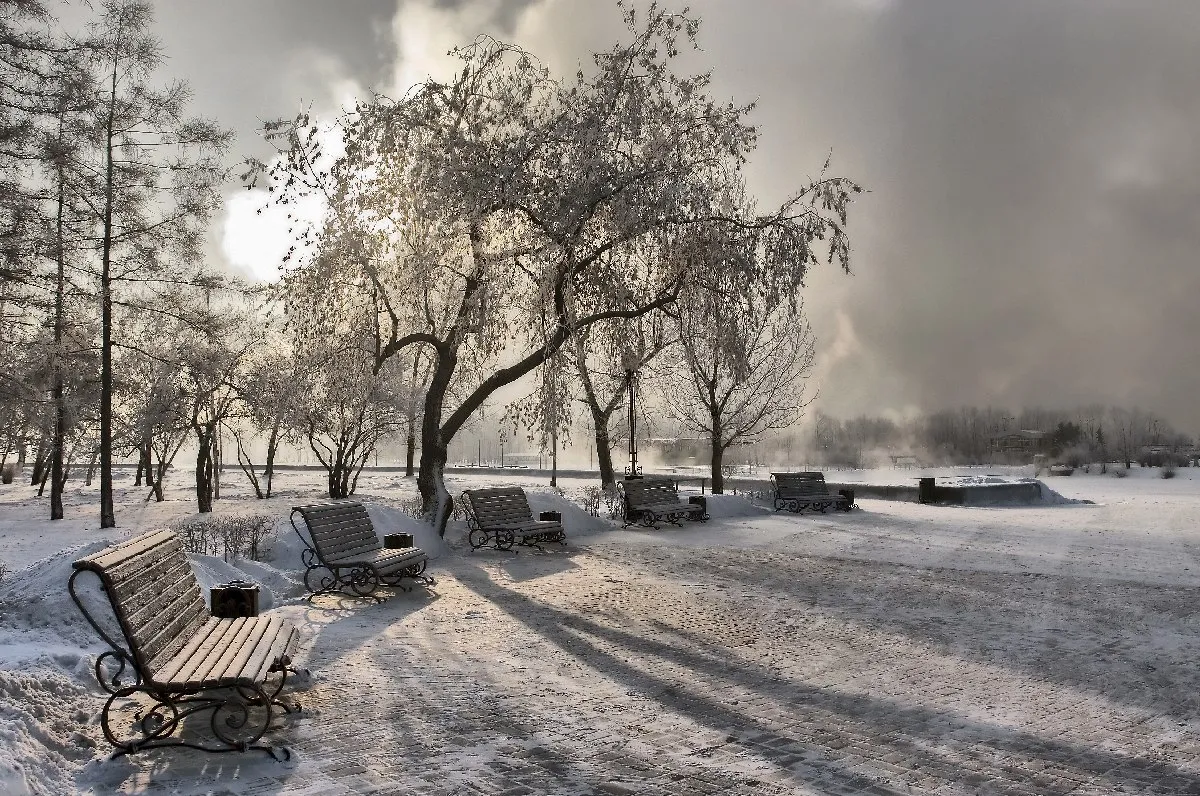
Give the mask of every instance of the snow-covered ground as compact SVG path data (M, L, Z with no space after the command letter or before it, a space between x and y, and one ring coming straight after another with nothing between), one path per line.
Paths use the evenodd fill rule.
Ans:
M581 510L586 479L561 479L562 495L527 474L451 476L451 491L503 482L526 485L534 510L562 510L570 544L541 553L469 552L461 521L452 522L445 544L408 516L416 486L397 472L364 473L357 490L380 532L410 531L431 554L436 588L396 594L385 603L303 597L298 543L286 520L290 506L320 500L320 472L285 472L271 501L254 501L235 471L226 472L217 513L273 513L279 517L271 551L261 564L192 556L203 586L242 576L263 585L263 607L292 619L305 633L300 662L313 676L296 687L305 711L273 735L295 751L292 761L167 749L110 761L96 718L103 701L90 667L102 648L66 594L73 559L124 538L191 516L195 506L181 472L165 503L146 503L127 480L118 487L118 529L97 530L96 490L72 483L65 521L50 523L47 502L23 484L0 486L0 558L10 570L0 583L0 793L581 793L1200 793L1200 613L1200 470L1184 468L1169 481L1136 466L1125 479L1097 473L1045 478L1042 505L964 508L863 499L852 514L780 515L742 495L709 496L710 522L648 532ZM918 475L965 482L1033 477L1027 470L991 467L938 470L830 471L829 481L911 485Z

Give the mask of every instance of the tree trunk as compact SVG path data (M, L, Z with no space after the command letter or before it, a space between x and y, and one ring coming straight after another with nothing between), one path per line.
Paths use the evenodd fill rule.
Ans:
M213 492L213 459L211 430L202 425L194 426L196 431L198 446L196 461L195 478L198 513L208 513L212 512Z
M458 359L452 352L443 350L436 361L426 397L422 423L421 455L417 483L422 500L422 511L443 539L451 508L449 494L444 485L444 471L448 456L447 446L442 437L441 423L444 400Z
M550 484L553 488L557 486L557 433L556 430L551 432L551 473Z
M273 425L267 441L267 446L266 461L263 474L265 485L265 498L271 497L273 475L274 471L274 462L280 439L279 429L280 425L278 420Z
M32 469L30 486L39 486L43 483L46 470L49 463L50 451L47 445L45 437L40 437L35 453L34 463Z
M101 299L101 369L100 400L100 525L102 529L116 526L112 473L112 415L113 411L112 328L111 262L114 226L113 221L113 209L115 189L115 167L114 152L116 95L118 74L115 64L112 73L106 128L105 197L104 203L100 285Z
M410 419L409 428L406 443L406 462L405 477L412 477L414 473L416 442L415 419Z
M91 486L94 478L98 457L98 448L92 451L85 477L85 486ZM148 474L146 478L150 478Z
M52 449L51 502L51 520L64 519L63 494L65 479L63 471L64 450L67 431L67 413L63 372L63 353L62 348L65 320L65 275L64 228L65 182L63 163L60 158L57 165L58 191L56 217L56 257L57 269L55 291L55 312L54 341L55 345L53 398L55 421ZM60 116L59 135L61 139L62 133L62 120Z
M220 499L220 480L222 461L222 446L219 426L215 426L213 431L212 438L213 440L211 449L210 462L212 469L212 495L214 501Z
M616 482L607 423L595 425L595 440L597 461L603 489L615 489Z
M237 459L240 467L247 477L253 487L257 499L263 499L265 495L259 481L254 465L245 449L241 435L235 432L235 443Z
M156 502L164 502L163 486L165 477L165 473L169 463L160 460L155 468L155 475L152 486L152 494L154 495Z
M720 442L719 433L714 433L711 439L710 458L711 467L712 491L713 494L723 494L724 490L723 458L724 448Z

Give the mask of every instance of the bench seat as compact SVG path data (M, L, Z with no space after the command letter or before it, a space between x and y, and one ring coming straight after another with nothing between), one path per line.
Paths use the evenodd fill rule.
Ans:
M178 535L171 530L153 531L75 561L68 585L70 596L94 630L111 648L97 657L95 671L98 682L110 695L100 715L103 733L120 755L157 747L182 746L210 752L264 750L279 758L279 748L258 743L272 725L277 708L289 713L297 709L277 698L285 684L300 637L296 627L276 616L217 618L210 613ZM113 623L98 621L96 600L82 600L77 586L85 573L98 579L120 637L112 632ZM185 716L203 712L212 715L208 725L212 737L198 740L183 733ZM187 726L204 727L206 722L191 722Z
M464 490L468 529L468 542L472 550L489 545L501 550L509 550L516 544L541 548L541 544L552 542L565 543L565 530L559 520L535 520L523 489L518 486Z
M192 690L213 687L251 686L266 679L274 661L292 656L299 639L298 631L282 619L275 617L250 617L230 619L209 618L196 632L179 653L165 663L160 670L152 675L152 681L166 689Z
M420 547L384 548L367 511L361 503L353 501L334 501L325 503L292 507L291 524L305 546L300 558L305 567L304 582L309 591L309 599L319 594L348 592L358 596L382 600L374 594L380 585L398 587L405 591L412 591L405 581L413 580L429 586L436 584L436 580L424 574L429 557ZM306 533L299 526L304 524Z
M709 519L705 508L702 504L680 502L674 482L666 479L642 478L621 482L625 509L625 522L623 527L628 527L636 523L648 527L657 528L659 522L665 521L678 526L683 519L703 522Z
M774 485L773 505L775 510L785 509L798 513L806 509L824 512L831 508L848 511L853 507L852 502L844 495L830 491L821 472L795 472L793 473L772 473L771 478Z

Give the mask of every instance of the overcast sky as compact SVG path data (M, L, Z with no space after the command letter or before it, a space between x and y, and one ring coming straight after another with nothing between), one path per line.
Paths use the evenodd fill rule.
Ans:
M691 9L704 19L695 66L714 69L714 94L757 102L762 139L750 168L751 186L765 204L777 203L817 171L830 149L835 170L871 190L852 208L853 277L822 268L811 275L805 298L818 338L819 407L834 415L925 410L963 405L1069 407L1084 403L1122 404L1159 412L1187 433L1200 434L1200 145L1200 0L692 0ZM572 69L622 32L616 7L600 0L163 0L157 4L159 31L169 60L162 73L192 82L196 110L238 131L237 156L266 153L254 133L263 119L293 114L303 103L327 112L374 88L391 93L445 65L444 50L485 31L527 46L555 69ZM255 228L249 195L231 193L229 211L214 233L214 255L261 274L270 272L270 231Z

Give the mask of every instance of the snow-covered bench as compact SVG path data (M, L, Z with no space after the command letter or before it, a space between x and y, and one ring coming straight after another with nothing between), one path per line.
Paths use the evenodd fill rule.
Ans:
M284 760L288 750L259 744L278 708L290 713L299 708L279 700L300 635L294 626L277 617L215 618L210 614L178 535L171 530L153 531L76 561L67 588L88 622L111 648L96 659L95 675L110 696L101 713L101 728L118 756L156 747L181 746L212 752L262 750ZM86 572L98 577L115 620L94 614L95 601L82 599L76 581ZM207 721L190 718L195 714L207 714ZM212 738L203 737L206 726Z
M776 511L785 508L794 512L802 512L806 507L823 512L830 508L848 511L852 508L852 503L846 495L830 492L822 472L794 472L792 473L772 473L771 477L774 485L774 497L773 504Z
M336 501L325 503L293 507L290 517L291 524L306 547L300 558L305 566L304 582L310 593L309 599L319 594L349 591L361 597L373 596L380 585L395 586L407 591L412 590L402 582L407 578L433 586L436 579L424 575L428 557L420 547L385 548L374 528L368 513L362 504L354 501ZM301 517L308 534L302 532L296 521L297 515Z
M468 541L473 551L490 543L497 549L508 550L515 544L535 546L541 549L541 543L565 543L565 531L560 520L546 520L534 519L524 491L519 487L500 487L466 490L463 493L468 526Z
M680 503L675 482L667 479L639 478L620 482L624 498L625 518L624 528L636 523L649 527L657 528L658 523L664 520L678 526L683 518L704 522L709 518L703 503Z

